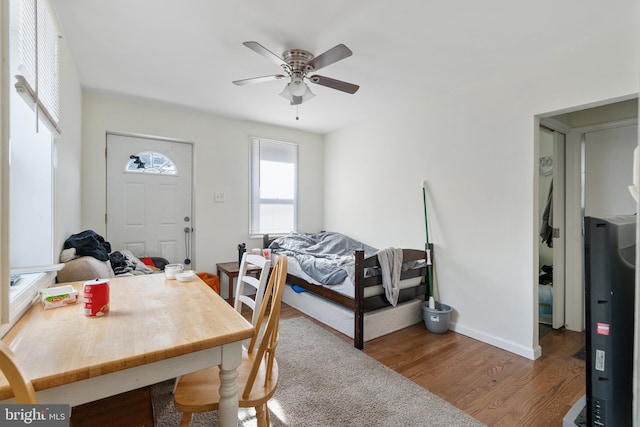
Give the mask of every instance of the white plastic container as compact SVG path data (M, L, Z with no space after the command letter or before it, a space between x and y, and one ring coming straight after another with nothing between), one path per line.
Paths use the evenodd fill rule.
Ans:
M167 264L164 269L165 273L165 277L168 279L176 279L176 274L181 273L183 272L184 266L181 264Z
M192 270L185 270L185 271L178 273L175 274L175 278L180 282L188 282L194 279L196 273Z
M40 291L41 295L41 301L45 309L48 309L63 306L77 303L78 299L78 292L70 285L58 286L60 287L47 288Z

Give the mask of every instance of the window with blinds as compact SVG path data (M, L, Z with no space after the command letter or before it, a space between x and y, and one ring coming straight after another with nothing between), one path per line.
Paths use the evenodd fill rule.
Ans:
M3 105L1 112L3 124L0 158L5 166L3 175L0 179L2 196L0 202L3 213L0 225L2 232L0 271L4 279L0 285L0 336L7 332L32 304L41 289L55 284L55 273L48 270L57 259L54 239L55 219L55 138L58 117L57 34L54 39L56 47L41 41L36 48L36 35L44 32L42 22L52 22L53 17L44 1L11 0L3 3L0 31L3 59L2 85ZM53 81L43 69L47 61L35 52L42 52L43 57L55 58L55 77ZM30 37L33 55L27 54ZM54 89L52 97L45 96L49 90L53 85ZM33 25L32 31L22 30L29 27L30 19ZM37 245L32 244L37 235ZM36 15L45 15L36 20ZM44 100L53 99L53 103Z
M251 141L250 216L250 235L273 234L282 234L297 230L297 180L298 158L298 146L294 144L253 137Z
M16 82L15 86L17 90L36 112L44 116L44 122L49 125L52 131L60 135L59 122L59 75L58 46L59 32L51 5L47 0L19 0L19 57L20 62L17 69Z

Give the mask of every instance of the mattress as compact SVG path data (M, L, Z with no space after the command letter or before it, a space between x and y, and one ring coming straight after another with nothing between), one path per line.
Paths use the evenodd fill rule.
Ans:
M303 271L295 257L288 256L288 273L316 285L325 286L324 284L318 282L312 278ZM353 274L349 274L347 278L342 282L336 285L326 286L326 287L336 292L351 298L354 298L355 294L355 287L352 278ZM403 280L399 282L400 289L409 288L417 286L422 282L422 276ZM365 288L365 298L371 296L384 294L384 289L382 285Z

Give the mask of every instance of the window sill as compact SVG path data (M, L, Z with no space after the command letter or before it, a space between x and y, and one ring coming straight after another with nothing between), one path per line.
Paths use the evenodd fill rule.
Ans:
M4 324L0 326L0 336L4 336L13 326L38 299L40 290L49 287L55 283L56 271L49 272L22 274L19 280L9 289L10 311L10 320L8 324Z

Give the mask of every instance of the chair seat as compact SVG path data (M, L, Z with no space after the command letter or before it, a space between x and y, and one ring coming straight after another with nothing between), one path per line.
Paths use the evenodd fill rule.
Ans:
M174 404L177 410L183 412L201 412L217 410L220 398L219 391L220 383L218 366L210 368L181 376L175 391ZM246 408L255 407L269 400L275 392L278 380L278 366L276 360L273 361L273 367L269 381L265 382L266 368L266 362L263 358L250 394L245 399L242 395L243 390L241 385L239 390L239 407ZM241 364L238 369L238 376L237 383L240 385L246 384L254 361L255 352L249 355L244 348Z

